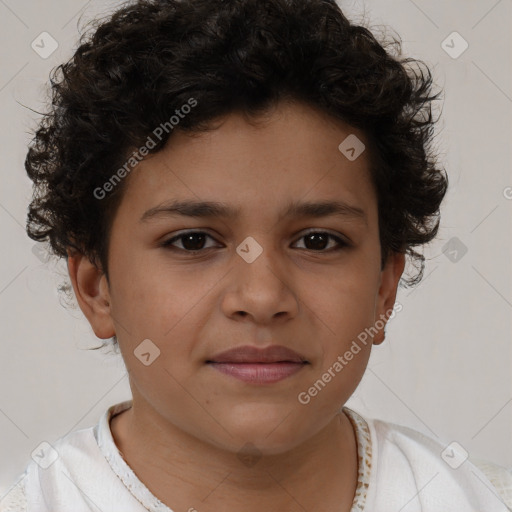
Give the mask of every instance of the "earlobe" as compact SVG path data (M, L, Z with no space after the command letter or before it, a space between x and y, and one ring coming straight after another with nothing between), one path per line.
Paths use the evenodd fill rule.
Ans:
M82 311L88 320L96 336L101 339L107 339L113 337L115 333L113 321L111 314L111 302L108 283L105 274L92 263L89 259L79 252L72 253L68 252L68 270L77 301Z
M381 283L377 299L375 321L375 326L378 330L373 339L373 345L379 345L384 341L385 335L385 326L393 310L395 303L398 285L405 266L405 253L391 252L384 268L381 273Z

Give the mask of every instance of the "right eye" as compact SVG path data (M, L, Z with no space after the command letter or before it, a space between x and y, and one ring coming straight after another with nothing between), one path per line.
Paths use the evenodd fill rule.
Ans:
M212 236L205 232L201 231L187 231L181 233L162 243L162 247L173 249L177 249L183 252L196 253L203 251L205 249L204 244L207 237L214 240ZM177 242L181 243L181 247L177 247L173 244ZM212 247L206 247L207 250Z

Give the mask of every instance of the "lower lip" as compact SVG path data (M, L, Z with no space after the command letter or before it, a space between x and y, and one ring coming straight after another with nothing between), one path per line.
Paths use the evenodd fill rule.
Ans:
M278 382L300 371L305 365L305 363L281 362L276 363L209 363L212 367L221 372L246 382L258 384L266 384Z

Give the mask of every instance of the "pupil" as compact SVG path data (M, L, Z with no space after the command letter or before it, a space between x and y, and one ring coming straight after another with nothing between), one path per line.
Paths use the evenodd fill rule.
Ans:
M196 233L192 233L194 234L185 235L182 240L182 243L185 248L185 249L192 250L197 250L201 249L204 242L205 237L204 234ZM197 244L197 239L195 245L193 239L195 238L199 238L199 244ZM192 243L190 243L191 241L192 239Z
M326 245L327 238L324 234L314 233L313 234L307 235L306 236L306 247L313 249L324 249ZM316 237L323 238L323 242L318 243L318 238L317 239L315 244L315 237ZM312 241L313 243L313 247L308 247L308 241Z

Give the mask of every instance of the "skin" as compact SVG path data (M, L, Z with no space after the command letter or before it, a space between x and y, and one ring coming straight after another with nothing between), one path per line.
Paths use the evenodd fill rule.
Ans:
M254 126L239 113L227 115L215 130L191 136L176 130L163 150L145 160L129 175L121 204L115 215L109 245L109 279L80 253L68 255L68 269L78 302L98 338L107 339L116 334L130 379L134 407L112 419L111 428L116 444L135 473L156 496L174 510L223 511L350 510L357 482L357 450L354 432L346 414L340 410L356 388L365 372L372 345L384 341L383 328L306 406L297 400L298 393L309 389L363 331L392 310L405 261L403 254L392 253L381 271L376 192L370 179L368 151L350 162L337 147L351 133L366 143L364 134L302 103L281 102ZM282 344L304 355L310 363L294 375L271 385L248 384L216 371L204 362L223 350L242 345L264 346ZM139 220L144 212L170 199L213 200L241 208L241 214L234 219L161 216L144 223ZM365 210L366 220L340 216L279 219L279 214L290 201L342 200ZM180 231L199 228L211 236L191 247L207 247L195 255L185 252L183 239L174 242L175 250L161 245ZM133 353L144 339L149 339L160 349L160 356L146 367ZM235 250L250 235L264 249L259 258L248 264ZM309 244L304 236L311 228L350 240L350 245L339 248L334 239ZM244 465L237 455L247 442L257 447L260 458L253 466Z

